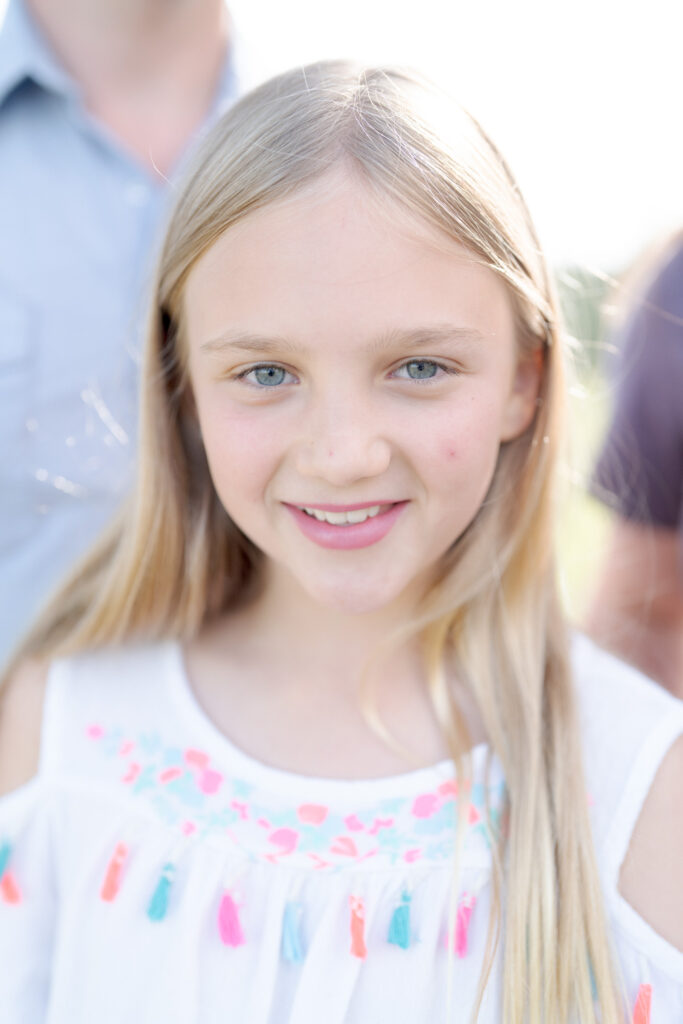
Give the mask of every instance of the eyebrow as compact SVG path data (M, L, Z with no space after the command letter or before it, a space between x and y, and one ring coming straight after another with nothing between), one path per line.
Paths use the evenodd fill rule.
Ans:
M468 327L459 327L448 324L437 324L403 331L399 330L391 331L374 339L368 347L373 354L380 354L390 350L404 347L417 348L450 341L465 342L481 342L485 336L479 329ZM219 353L232 350L253 351L267 354L285 351L294 354L306 354L307 348L285 337L261 335L251 332L228 331L215 338L202 343L199 348L204 352Z

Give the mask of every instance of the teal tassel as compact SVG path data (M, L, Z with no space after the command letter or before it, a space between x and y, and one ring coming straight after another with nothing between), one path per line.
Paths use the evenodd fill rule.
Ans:
M12 847L8 842L4 842L0 847L0 879L2 879L8 864L12 851Z
M302 903L290 901L286 904L283 918L282 941L281 949L283 959L288 962L300 964L306 957L301 937L301 920L303 909Z
M171 863L166 863L163 868L162 873L151 900L148 908L147 915L150 920L154 922L161 921L167 913L170 889L175 873L175 866Z
M404 949L409 948L410 942L410 908L411 894L407 891L403 891L401 899L401 903L394 910L390 924L388 939L389 943L397 945Z

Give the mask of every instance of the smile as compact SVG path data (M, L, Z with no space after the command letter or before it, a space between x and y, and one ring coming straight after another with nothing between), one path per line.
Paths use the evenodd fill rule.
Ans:
M366 547L378 543L388 534L408 503L407 501L368 504L361 506L329 506L324 507L284 504L307 539L324 548L347 550Z
M358 524L389 510L391 504L377 505L346 511L330 511L308 506L300 507L305 513L321 522L326 522L336 526L341 526Z

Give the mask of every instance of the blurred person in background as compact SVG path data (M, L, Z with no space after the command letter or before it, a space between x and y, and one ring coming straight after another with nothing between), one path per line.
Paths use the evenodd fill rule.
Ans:
M135 448L137 393L137 351L144 313L141 298L148 286L169 188L192 140L237 94L232 24L221 0L10 0L0 33L0 453L0 664L63 572L89 544L127 493Z
M620 354L615 403L611 425L594 473L592 492L616 511L604 563L591 604L587 626L595 639L644 671L676 695L683 698L683 231L666 244L639 278L641 284L616 339Z

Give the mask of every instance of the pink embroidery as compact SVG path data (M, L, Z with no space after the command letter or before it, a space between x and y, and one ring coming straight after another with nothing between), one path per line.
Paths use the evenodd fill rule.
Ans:
M321 824L327 816L328 812L328 807L320 805L310 804L304 804L299 806L297 811L300 821L310 824Z
M346 836L339 836L334 842L330 849L330 852L354 857L358 857L358 851L356 845L352 839Z
M198 780L198 784L201 790L206 794L212 794L218 791L223 781L223 776L218 772L212 769L206 769L200 776Z
M422 818L427 818L432 816L439 809L441 802L436 794L431 793L418 796L413 803L412 813L415 817Z
M185 759L187 763L199 768L205 769L209 762L209 757L203 752L193 749L189 749L185 751Z
M364 825L362 823L355 814L353 814L348 816L344 819L344 823L350 831L361 831L364 829Z
M286 828L279 828L272 833L268 840L281 848L279 853L266 855L271 862L275 862L280 858L293 853L297 846L299 838L299 834L292 829Z
M324 859L313 853L309 853L308 856L314 863L315 869L322 869L326 868L330 866L330 862L324 860Z
M394 819L390 818L384 819L376 818L372 826L369 830L369 835L376 835L381 828L389 828L394 824Z
M232 800L230 806L239 813L241 820L249 820L248 805L244 803L240 802L236 800Z
M139 774L141 769L139 764L135 763L131 763L128 768L127 774L122 777L122 782L129 784L135 781Z
M104 728L95 721L84 727L88 737L103 740L99 749L109 760L116 776L143 800L150 801L167 822L184 834L219 832L247 850L252 844L256 857L273 862L283 859L329 869L350 861L357 865L372 858L403 865L448 857L455 826L453 802L459 792L473 792L467 780L435 779L433 789L414 795L367 804L347 804L340 809L312 801L285 805L272 801L272 794L263 794L250 782L217 770L208 755L198 748L179 748L159 735L144 733L139 738L124 727ZM480 826L483 816L479 787L476 804L468 809L473 842L490 845L490 836ZM503 808L504 784L500 782L490 787L496 812L491 826L497 831ZM184 819L189 812L193 820Z
M286 827L275 830L269 837L269 841L278 845L288 852L290 852L295 849L300 835L294 830Z

